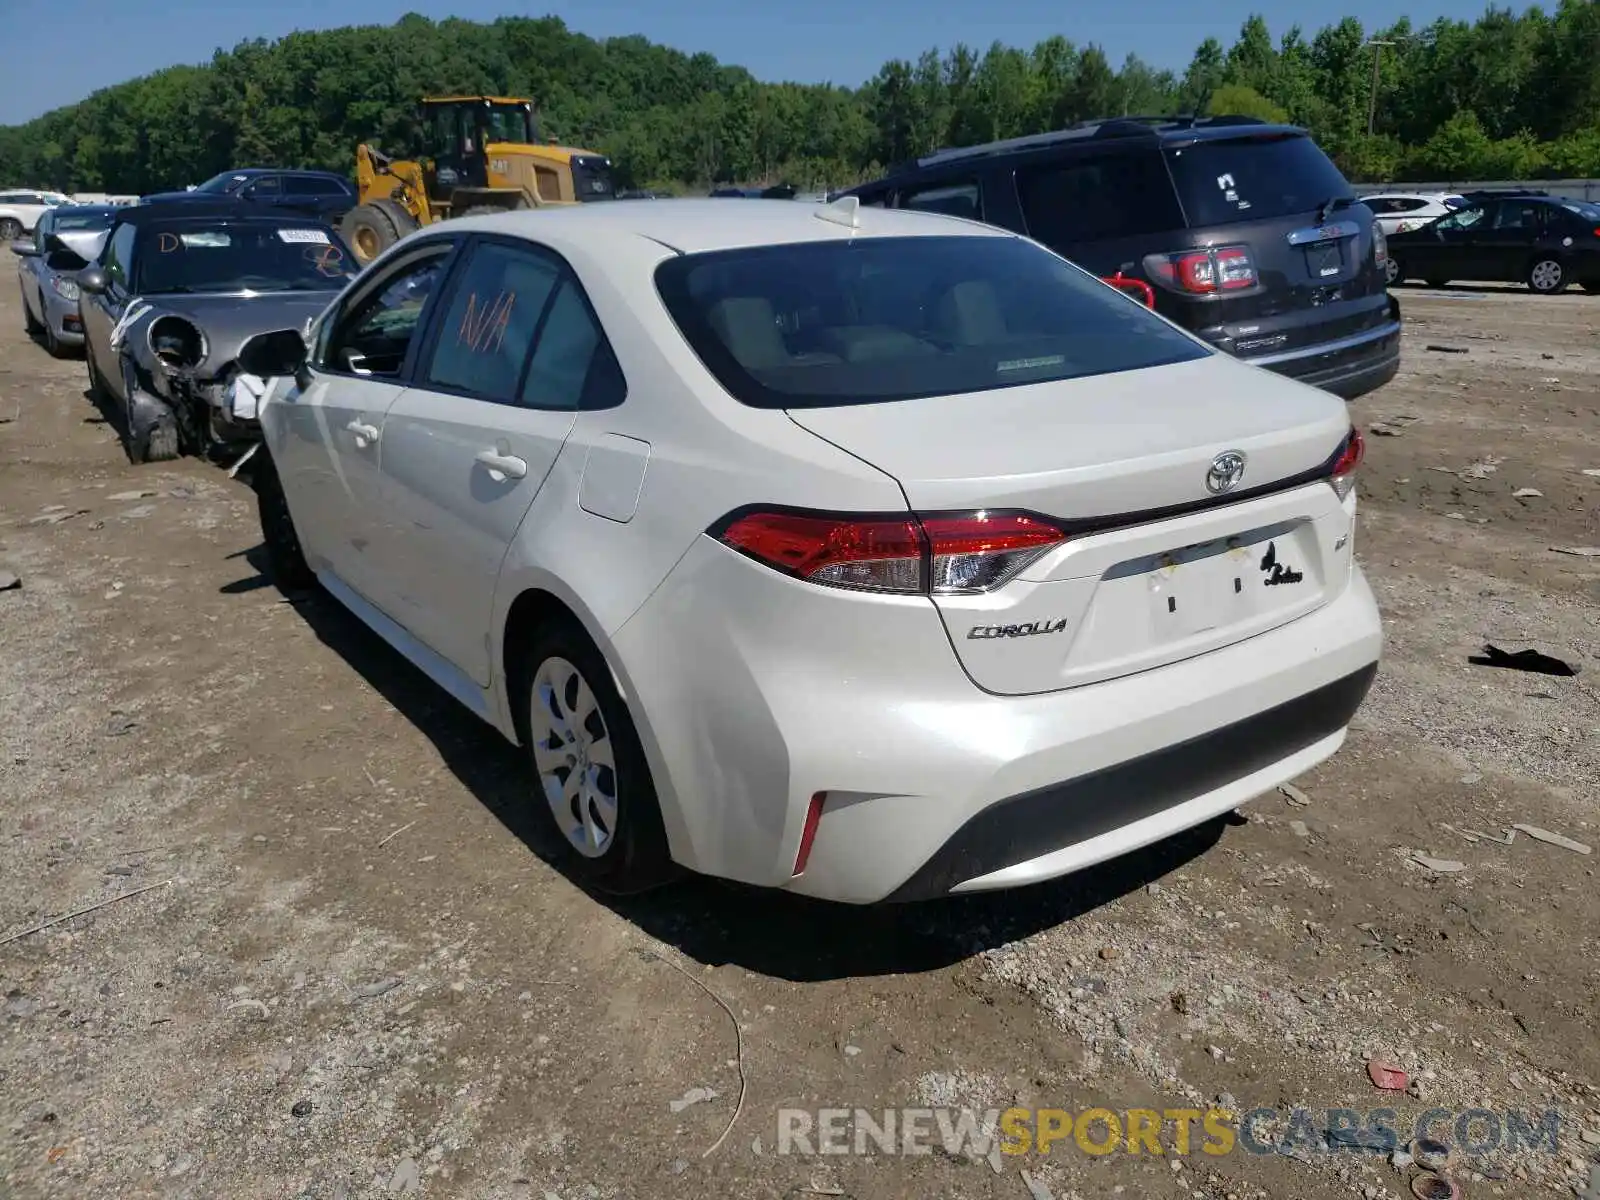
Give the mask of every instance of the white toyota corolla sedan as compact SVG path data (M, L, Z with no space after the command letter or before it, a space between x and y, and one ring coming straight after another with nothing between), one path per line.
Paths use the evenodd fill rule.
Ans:
M457 219L412 234L368 267L309 331L262 335L240 356L243 370L278 378L262 409L265 451L256 479L265 543L285 585L319 583L454 697L528 751L531 804L560 830L581 876L623 891L665 878L671 866L853 903L911 899L1033 883L1124 853L1229 811L1335 753L1377 670L1380 616L1353 555L1354 477L1364 449L1342 400L1220 353L1028 239L951 217L856 207L853 197L832 205L721 200L620 203Z

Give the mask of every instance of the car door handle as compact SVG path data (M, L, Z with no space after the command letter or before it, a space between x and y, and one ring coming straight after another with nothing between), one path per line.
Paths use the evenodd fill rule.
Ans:
M506 477L521 479L527 475L527 462L519 457L501 454L494 450L483 450L474 457L476 462L485 466L492 472L496 472Z
M377 442L380 432L378 428L357 420L353 420L347 424L346 429L353 434L359 441L370 442Z

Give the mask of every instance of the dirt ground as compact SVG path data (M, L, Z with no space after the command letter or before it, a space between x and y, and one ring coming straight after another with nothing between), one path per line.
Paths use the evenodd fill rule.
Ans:
M22 578L0 597L0 939L105 900L114 904L0 944L0 1196L33 1197L798 1197L1403 1197L1415 1176L1378 1154L1327 1151L1328 1108L1394 1108L1400 1128L1438 1107L1462 1195L1520 1197L1582 1192L1600 1144L1600 560L1550 549L1600 546L1600 297L1406 289L1403 375L1352 409L1370 436L1357 546L1387 616L1387 660L1344 751L1299 783L1307 803L1274 793L1215 825L1078 877L1020 892L911 908L847 910L695 880L619 904L585 894L548 863L524 816L532 796L518 755L327 600L289 603L261 575L253 495L209 464L131 465L84 391L85 369L25 340L16 289L0 286L0 568ZM1282 1137L1277 1154L1086 1153L1069 1137L1044 1156L778 1154L779 1110L954 1105L1118 1110L1218 1102L1235 1111L1304 1108L1315 1138ZM1461 1141L1453 1114L1476 1107L1496 1115L1559 1113L1557 1148L1495 1150L1482 1122ZM1484 645L1539 649L1584 669L1564 678L1469 665ZM1379 1092L1366 1070L1375 1055L1410 1071L1411 1092ZM1520 822L1597 847L1587 855L1507 829ZM1419 852L1460 869L1419 866Z

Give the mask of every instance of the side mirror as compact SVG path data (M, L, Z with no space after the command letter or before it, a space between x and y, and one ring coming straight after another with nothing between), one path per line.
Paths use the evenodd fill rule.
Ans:
M33 242L19 239L11 242L10 247L13 254L21 258L38 257L39 252Z
M89 294L102 294L107 291L109 284L109 279L105 271L97 266L91 266L78 273L77 280L80 290Z
M295 329L284 329L253 336L244 342L236 359L241 371L264 379L274 377L297 376L307 363L307 347L301 332Z

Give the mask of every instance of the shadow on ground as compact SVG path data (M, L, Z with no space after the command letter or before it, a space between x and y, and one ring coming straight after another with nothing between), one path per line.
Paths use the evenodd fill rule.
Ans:
M592 898L694 960L712 965L731 964L770 976L800 982L938 970L972 955L1071 920L1161 878L1209 850L1240 817L1230 814L1186 833L1066 878L1018 890L950 898L921 904L865 907L837 904L690 875L644 895L617 897L584 889ZM447 767L506 828L548 864L563 869L557 840L536 815L529 767L522 753L442 691L337 602L317 591L286 596L315 634L433 743ZM220 591L233 595L269 586L264 546L229 556L247 561L257 574L224 585Z

